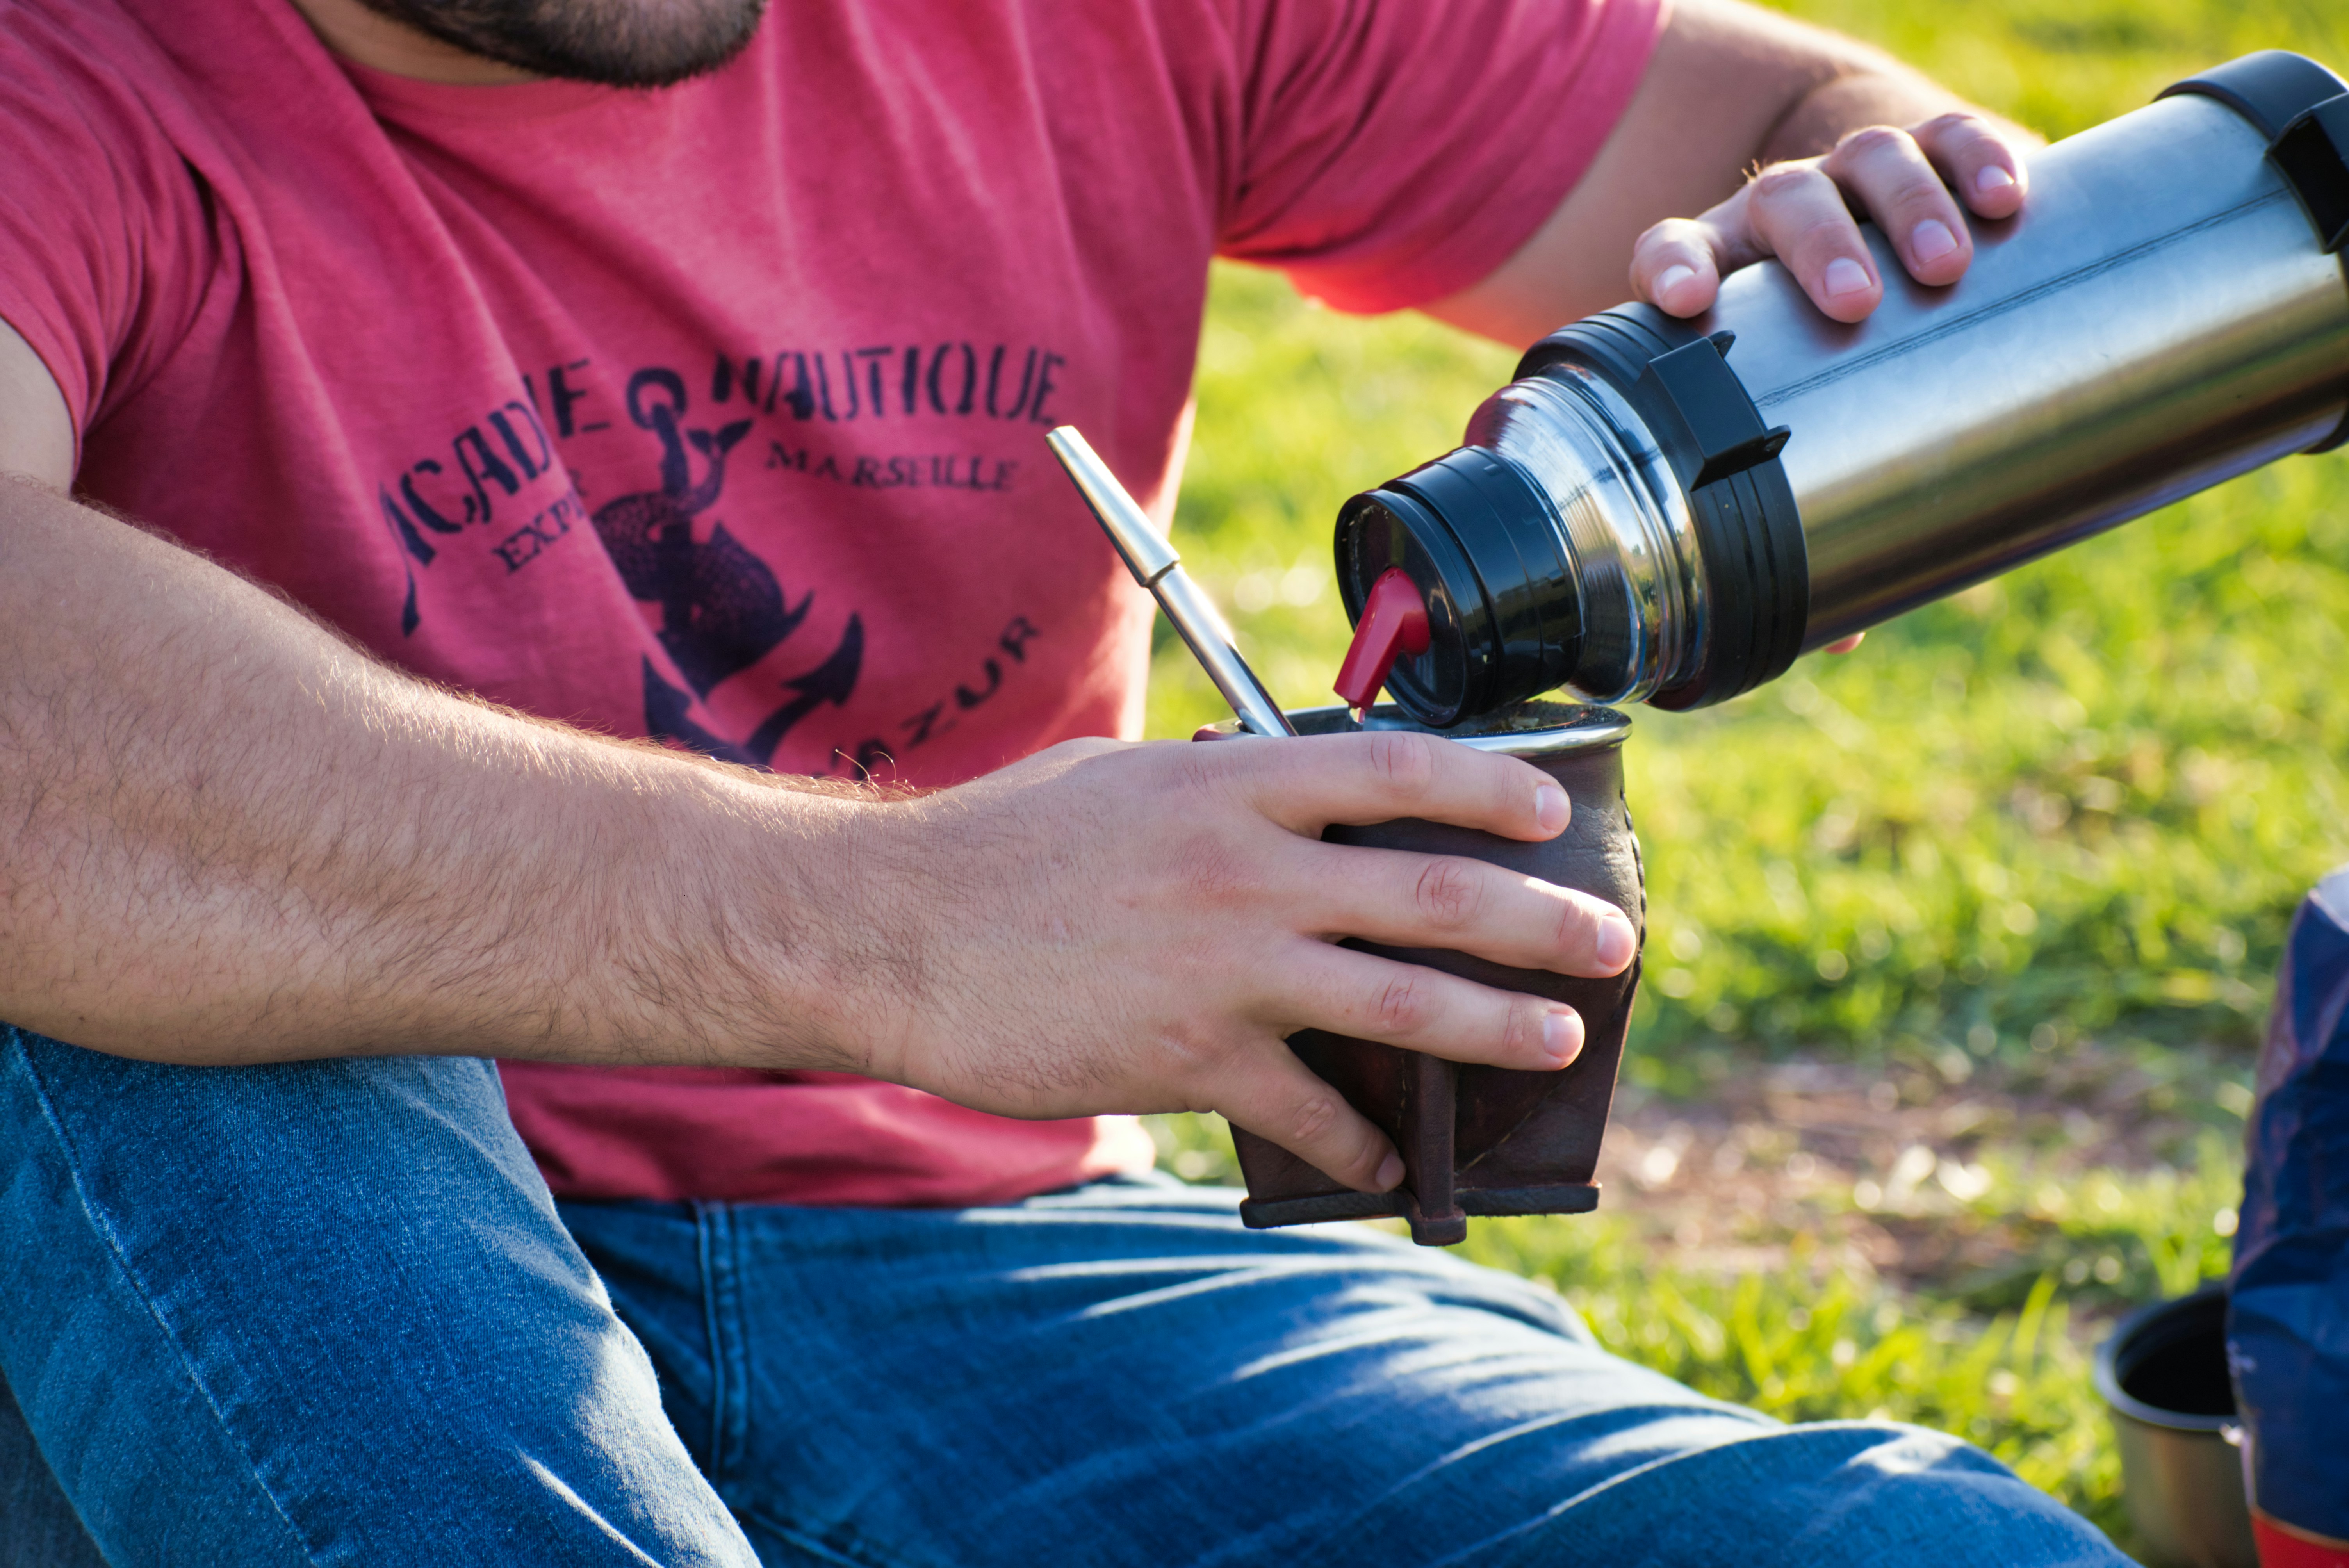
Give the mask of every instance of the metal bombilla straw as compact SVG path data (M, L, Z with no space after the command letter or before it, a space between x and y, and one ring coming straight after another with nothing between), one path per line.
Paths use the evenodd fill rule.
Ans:
M1246 728L1259 736L1297 735L1297 730L1238 652L1215 605L1181 568L1179 555L1073 426L1052 428L1045 438L1137 582L1152 594Z

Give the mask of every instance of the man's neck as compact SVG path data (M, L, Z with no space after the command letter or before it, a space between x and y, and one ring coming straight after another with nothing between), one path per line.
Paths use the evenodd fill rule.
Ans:
M384 15L356 0L290 0L330 51L358 65L416 79L460 85L484 85L536 79L519 68L460 48Z

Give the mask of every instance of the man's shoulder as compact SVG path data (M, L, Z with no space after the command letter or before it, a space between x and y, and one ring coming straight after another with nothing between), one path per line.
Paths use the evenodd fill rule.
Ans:
M128 0L0 0L0 120L72 125L79 141L119 162L140 140L171 141L174 129L192 127L202 88Z
M0 0L0 314L48 365L78 428L88 428L117 389L133 385L181 340L218 268L223 226L212 201L219 177L232 167L214 103L223 88L171 47L142 0ZM240 5L260 5L261 0L186 0L188 31Z
M185 90L186 84L157 37L130 0L0 0L0 46L15 56L47 62L53 69L47 76L16 80L19 88L67 88L88 81L148 82L171 90Z

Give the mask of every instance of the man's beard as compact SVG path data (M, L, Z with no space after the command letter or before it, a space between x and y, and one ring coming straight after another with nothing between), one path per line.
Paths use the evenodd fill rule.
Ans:
M716 69L738 56L756 31L767 0L361 0L372 10L470 52L544 77L631 88L662 87Z

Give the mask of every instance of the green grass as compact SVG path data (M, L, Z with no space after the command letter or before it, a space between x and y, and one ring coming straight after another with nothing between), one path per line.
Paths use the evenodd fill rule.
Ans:
M1655 1091L1698 1096L1757 1057L1802 1050L1962 1079L1980 1067L2013 1074L2089 1044L2127 1053L2208 1106L2212 1127L2239 1133L2240 1097L2291 907L2313 879L2349 855L2349 453L2282 464L1878 630L1857 656L1809 659L1775 686L1719 709L1681 717L1640 709L1626 767L1651 877L1651 965L1625 1072ZM1479 1225L1474 1251L1556 1283L1623 1353L1790 1418L1886 1412L1964 1432L2109 1524L2115 1480L2062 1273L2066 1261L2112 1255L2140 1295L2225 1266L2211 1222L2235 1180L2231 1145L2217 1137L2179 1173L2104 1172L2075 1187L2112 1201L2044 1215L2036 1273L2002 1309L1957 1295L1877 1293L1799 1262L1777 1277L1670 1276L1642 1266L1632 1217ZM1330 583L1330 525L1342 499L1451 447L1470 408L1507 377L1514 355L1413 317L1354 321L1301 304L1278 277L1226 267L1216 275L1197 377L1198 419L1177 539L1284 701L1323 702L1347 630ZM1981 0L1963 7L1809 0L1786 9L1883 43L1991 107L2058 137L2139 105L2178 76L2258 46L2294 47L2349 66L2349 10L2330 0L2242 6L2205 0ZM1151 733L1175 736L1223 711L1180 647L1162 637L1153 674ZM2021 1154L1981 1206L2032 1201ZM1212 1128L1174 1128L1204 1175L1219 1161Z

